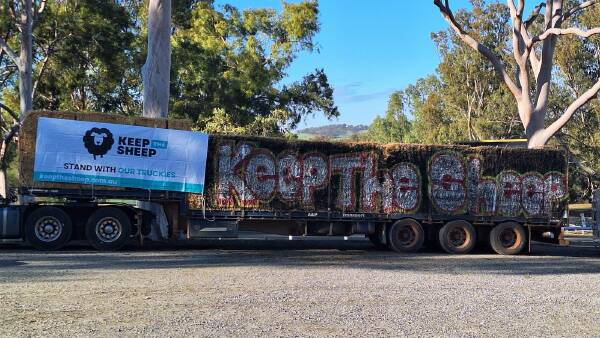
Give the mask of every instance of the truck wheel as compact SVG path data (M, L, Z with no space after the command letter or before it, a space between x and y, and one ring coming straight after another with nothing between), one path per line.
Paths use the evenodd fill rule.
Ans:
M524 248L526 244L526 233L523 226L515 222L506 222L498 225L493 228L490 233L490 244L495 252L502 255L512 255L520 253Z
M127 214L118 208L110 207L105 207L97 210L91 215L86 224L86 236L91 245L96 249L102 251L112 251L117 250L125 245L131 233L131 222Z
M403 219L394 223L390 228L388 238L389 247L396 252L405 253L411 253L420 250L423 245L425 238L425 234L421 225L415 219Z
M27 219L25 225L25 235L28 242L35 248L41 250L58 250L68 243L71 238L72 230L72 223L70 218L61 208L46 206L37 209L30 214Z
M469 222L462 220L455 220L447 223L439 230L439 242L444 251L451 254L465 254L470 252L474 247L476 243L476 232L473 226Z

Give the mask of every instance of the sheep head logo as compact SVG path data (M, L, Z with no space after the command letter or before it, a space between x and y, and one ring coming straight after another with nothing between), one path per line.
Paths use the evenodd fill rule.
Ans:
M103 157L111 148L114 143L113 134L106 128L93 128L88 130L83 137L84 146L85 146L89 153L93 155L94 159L98 156Z

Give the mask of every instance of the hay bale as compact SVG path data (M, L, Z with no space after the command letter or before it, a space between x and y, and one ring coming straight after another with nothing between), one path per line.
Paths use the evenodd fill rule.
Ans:
M167 122L167 129L184 130L191 130L192 124L193 123L189 120L185 119L168 119Z
M230 209L237 210L244 209L278 211L290 211L294 210L305 211L342 211L363 212L360 208L361 190L363 179L360 174L356 174L353 179L355 197L353 210L341 209L337 205L342 187L340 174L331 172L326 185L318 188L314 192L314 205L302 205L297 198L284 201L276 190L270 197L255 200L248 198L253 205L244 205L236 194L232 194L223 202L218 200L218 147L222 144L249 144L253 146L255 153L264 153L271 154L276 162L281 154L296 154L319 153L330 159L332 155L364 153L374 155L377 161L377 170L381 172L390 170L397 164L406 162L416 166L420 179L420 208L418 212L427 213L431 211L429 173L431 160L437 152L448 152L462 154L462 160L465 165L468 158L475 156L481 159L481 177L495 177L504 171L514 171L520 174L535 172L543 174L554 171L564 173L567 169L566 155L563 151L551 149L534 150L518 148L505 148L489 146L473 147L462 145L379 144L360 142L322 142L246 136L210 135L205 185L206 205L208 209ZM243 169L238 168L235 175L247 182ZM196 208L200 205L195 201L190 201L190 208ZM380 173L377 178L380 183L384 182Z
M203 195L190 193L189 195L188 193L188 199L187 204L188 202L188 207L193 210L201 210L203 206Z
M160 128L167 129L167 119L159 118L138 117L136 116L137 117L132 117L130 123L126 123L131 125L140 126L154 128Z
M75 114L74 120L82 121L99 122L119 124L131 124L129 117L120 115L103 113L87 112L79 112Z
M63 184L47 182L34 182L32 177L35 157L35 147L37 136L37 122L40 117L46 117L73 120L76 118L76 113L70 112L38 111L34 111L28 114L21 127L18 147L19 153L19 181L22 186L33 188L45 188L50 189L63 187ZM82 185L74 184L69 184L68 189L79 189Z

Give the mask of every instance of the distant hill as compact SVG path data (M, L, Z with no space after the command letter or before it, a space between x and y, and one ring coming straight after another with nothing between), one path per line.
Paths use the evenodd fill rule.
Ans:
M369 128L365 125L356 125L356 126L345 124L333 124L324 126L307 128L296 131L301 139L325 138L328 139L343 139L351 137L353 135L364 132Z

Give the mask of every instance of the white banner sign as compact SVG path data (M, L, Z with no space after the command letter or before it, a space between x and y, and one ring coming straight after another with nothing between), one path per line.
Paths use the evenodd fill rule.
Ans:
M34 180L41 181L57 182L163 190L199 193L203 193L208 142L208 134L186 131L95 122L79 121L41 117L38 121L34 171Z

